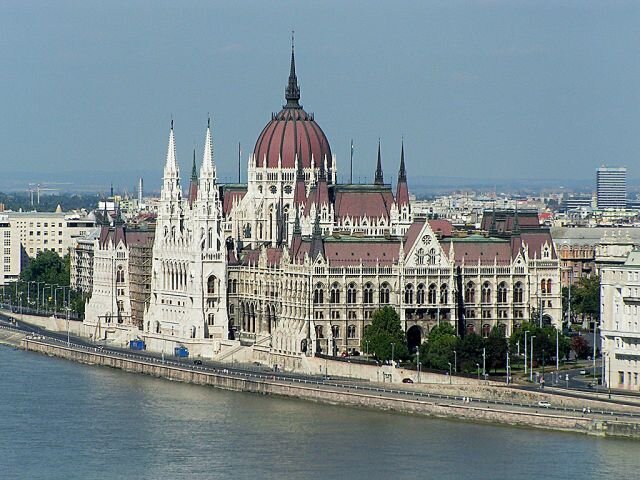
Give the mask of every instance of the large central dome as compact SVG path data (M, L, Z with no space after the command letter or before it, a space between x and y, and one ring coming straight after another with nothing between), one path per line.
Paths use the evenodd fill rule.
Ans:
M266 156L266 166L270 168L277 168L280 157L282 168L296 168L295 159L297 155L301 162L303 168L310 168L312 157L316 168L324 167L325 156L328 170L332 170L332 156L330 146L325 134L315 121L312 114L308 114L299 103L300 93L295 70L295 61L294 52L292 47L290 76L285 92L286 104L278 114L273 115L271 120L263 129L255 145L254 153L257 166L262 167Z

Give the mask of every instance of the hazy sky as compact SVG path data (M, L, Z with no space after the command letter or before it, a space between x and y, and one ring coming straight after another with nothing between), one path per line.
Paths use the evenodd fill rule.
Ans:
M58 179L52 172L87 172L87 179L133 185L138 174L144 174L148 188L159 189L170 118L174 118L178 155L184 178L188 178L194 145L200 161L208 111L213 116L215 156L221 181L237 179L237 142L242 144L242 170L262 128L282 104L289 63L291 28L296 30L296 56L302 103L326 132L338 162L339 176L348 176L350 138L355 142L354 179L370 180L374 174L377 140L380 136L386 179L397 176L401 136L405 138L408 175L490 178L593 178L599 164L628 165L630 177L640 177L640 1L630 1L461 1L227 1L123 1L0 1L0 95L2 99L0 176L19 175L34 181Z

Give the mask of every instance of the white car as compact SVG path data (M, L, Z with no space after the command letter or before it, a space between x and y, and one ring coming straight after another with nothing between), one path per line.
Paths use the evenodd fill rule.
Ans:
M546 401L539 401L538 404L539 408L540 407L548 408L552 406L551 405L550 402Z

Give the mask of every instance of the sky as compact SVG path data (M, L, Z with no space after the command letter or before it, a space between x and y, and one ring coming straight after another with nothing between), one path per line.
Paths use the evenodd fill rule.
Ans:
M142 174L147 188L159 190L171 118L174 122L178 157L186 184L195 147L200 162L208 114L212 117L215 157L220 181L237 181L238 141L242 150L241 169L244 180L247 160L264 125L281 108L289 69L291 30L295 30L296 63L302 103L326 133L337 159L339 179L348 178L350 140L354 142L354 181L373 181L378 138L381 142L386 181L397 177L401 138L404 142L410 185L440 178L471 178L490 181L595 180L595 169L602 164L628 166L630 178L640 178L640 1L487 0L401 1L386 2L331 0L311 2L289 0L259 1L56 1L0 1L0 188L9 184L22 188L29 182L69 183L78 186L131 188Z

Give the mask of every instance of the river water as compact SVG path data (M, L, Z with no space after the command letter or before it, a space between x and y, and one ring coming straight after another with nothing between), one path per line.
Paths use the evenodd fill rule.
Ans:
M258 479L508 479L638 479L638 442L593 438L581 435L466 423L315 404L308 402L217 390L213 388L181 384L105 368L88 366L0 346L0 479L215 479L219 478Z

